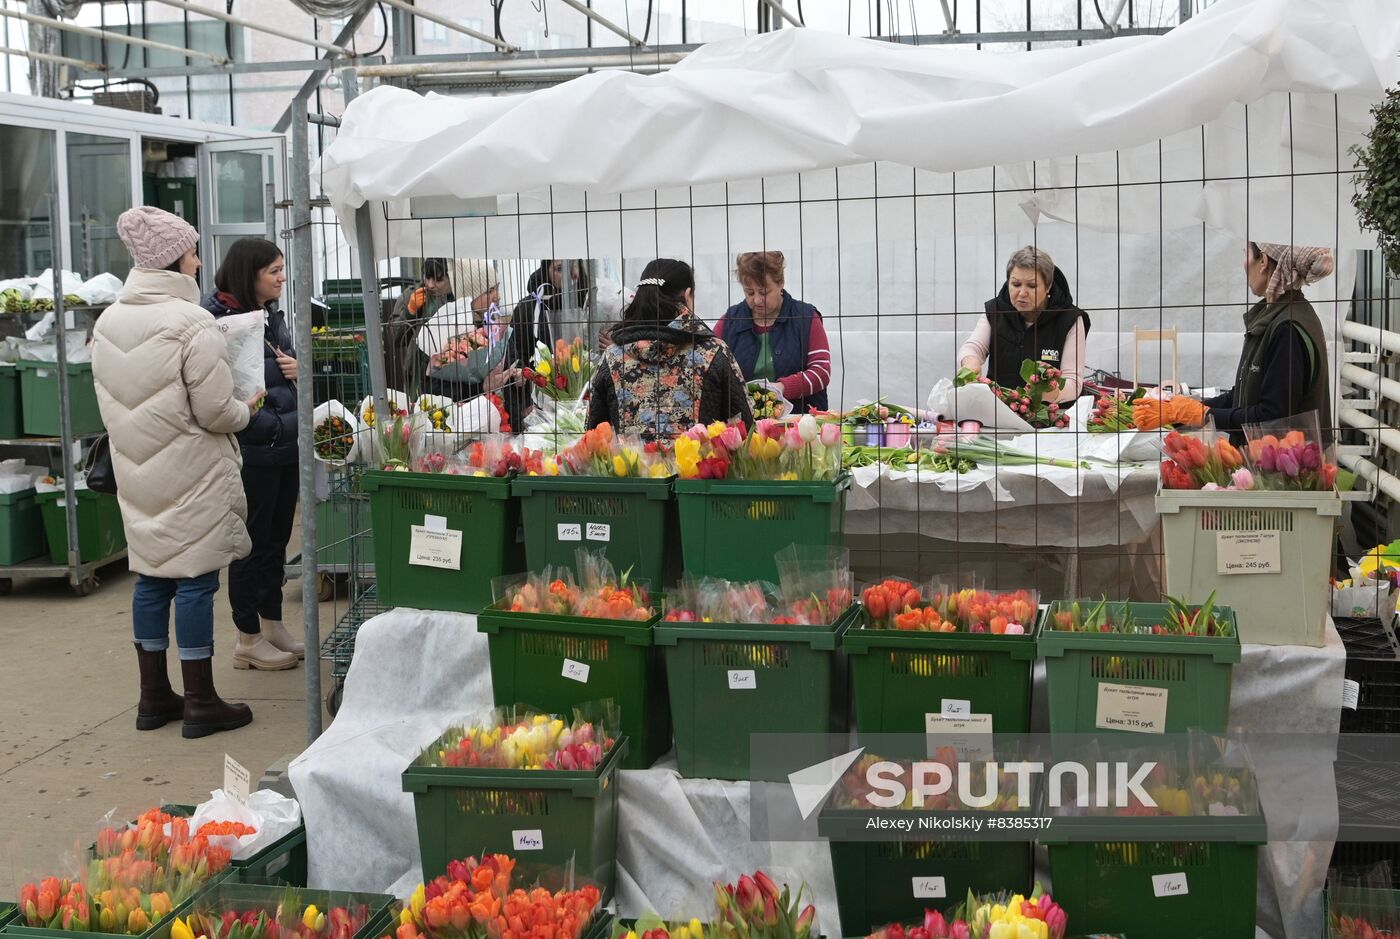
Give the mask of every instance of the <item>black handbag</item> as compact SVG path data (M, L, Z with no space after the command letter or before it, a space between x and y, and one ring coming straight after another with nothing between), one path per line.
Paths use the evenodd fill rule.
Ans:
M93 445L88 454L87 467L87 484L89 489L96 492L115 495L119 491L112 461L108 435L103 434Z

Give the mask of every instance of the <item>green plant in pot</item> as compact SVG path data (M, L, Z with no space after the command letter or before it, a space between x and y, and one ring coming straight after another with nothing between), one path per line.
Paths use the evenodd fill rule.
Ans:
M1353 147L1350 152L1357 158L1358 170L1352 202L1362 226L1377 233L1379 246L1385 258L1390 276L1400 279L1400 85L1388 91L1384 99L1372 109L1374 124L1368 135L1366 144Z

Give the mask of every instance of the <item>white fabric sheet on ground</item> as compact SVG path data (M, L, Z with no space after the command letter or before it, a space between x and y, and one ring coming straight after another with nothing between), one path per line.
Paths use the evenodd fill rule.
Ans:
M394 609L362 625L340 712L322 737L291 764L290 774L308 825L311 886L408 894L421 877L411 796L401 792L400 774L419 750L452 723L491 704L488 648L471 615ZM749 836L750 783L679 778L669 757L654 769L621 773L617 910L631 916L654 911L676 916L703 915L712 905L711 882L759 867L811 888L825 935L839 935L830 858L824 844L751 842ZM1345 656L1339 638L1329 623L1327 645L1320 649L1247 645L1233 679L1231 727L1257 733L1325 733L1337 727ZM1319 935L1322 890L1330 842L1276 842L1261 852L1258 912L1260 927L1269 939L1297 939ZM1315 759L1310 773L1287 761L1260 766L1261 801L1273 827L1301 808L1313 809L1324 774L1330 786L1330 764ZM1038 713L1043 714L1043 670L1037 669Z

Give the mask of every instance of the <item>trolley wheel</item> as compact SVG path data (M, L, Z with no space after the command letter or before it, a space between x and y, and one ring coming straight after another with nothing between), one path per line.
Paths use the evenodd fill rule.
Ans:
M76 595L80 597L85 597L95 592L99 585L96 575L89 574L72 587Z
M318 574L318 600L321 602L328 602L334 599L336 594L336 580L334 574Z
M336 716L341 705L343 697L343 681L337 681L336 685L327 693L325 700L325 705L328 712L333 718Z
M0 596L7 596L11 594L13 587L13 580L9 578L0 578Z

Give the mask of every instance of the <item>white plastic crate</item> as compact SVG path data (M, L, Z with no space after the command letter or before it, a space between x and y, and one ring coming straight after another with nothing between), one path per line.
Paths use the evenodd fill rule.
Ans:
M1337 521L1343 504L1337 492L1286 492L1282 491L1218 492L1161 490L1155 502L1163 524L1166 592L1189 602L1204 602L1214 590L1217 602L1235 610L1242 643L1322 647L1330 589L1329 576Z

